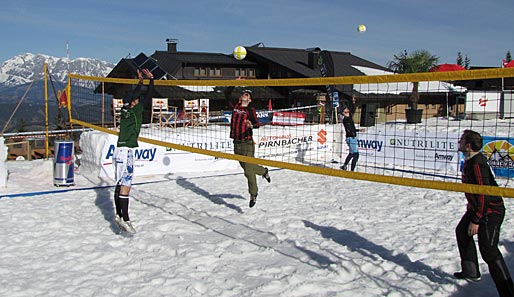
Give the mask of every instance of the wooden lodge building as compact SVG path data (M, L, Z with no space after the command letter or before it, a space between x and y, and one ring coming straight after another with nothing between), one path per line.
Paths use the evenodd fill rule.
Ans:
M237 60L231 55L219 53L181 52L177 50L178 41L174 39L167 39L167 50L163 51L156 50L150 57L142 53L133 58L122 58L107 76L115 78L135 78L137 69L149 68L157 79L202 80L267 79L322 77L321 66L318 62L322 52L319 48L305 49L279 48L265 47L261 44L246 46L247 54L243 60ZM338 93L340 102L348 101L354 94L358 100L355 121L363 126L375 125L375 118L379 121L405 119L404 111L409 101L410 89L402 93L386 94L361 93L351 85L332 86ZM328 96L326 86L301 87L253 87L253 106L258 109L267 109L270 99L274 109L315 105ZM188 88L156 86L154 97L167 98L170 105L183 109L183 99L210 98L210 113L216 113L231 109L231 105L240 95L241 89L237 87L217 87L207 91L192 91ZM331 76L357 76L368 75L361 69L369 69L383 73L391 70L347 52L330 51L333 67ZM429 116L446 115L447 101L450 106L454 106L460 94L454 92L424 93L420 90L419 108ZM116 98L122 98L130 86L106 83L104 92ZM148 113L144 118L149 119Z

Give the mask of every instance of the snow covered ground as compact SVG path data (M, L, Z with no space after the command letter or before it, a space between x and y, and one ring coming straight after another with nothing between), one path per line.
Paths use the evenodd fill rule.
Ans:
M496 290L485 265L481 259L483 278L479 283L453 279L452 273L461 269L453 230L465 210L464 194L350 180L278 169L271 170L271 184L259 179L260 190L256 206L250 210L245 179L241 169L211 173L195 173L137 178L131 194L131 217L138 232L134 237L121 236L113 221L112 182L77 171L75 177L75 187L53 187L52 160L44 161L8 161L9 180L6 187L0 190L0 296L316 296L496 296ZM500 238L500 245L508 266L514 273L514 205L512 199L506 199L507 213Z

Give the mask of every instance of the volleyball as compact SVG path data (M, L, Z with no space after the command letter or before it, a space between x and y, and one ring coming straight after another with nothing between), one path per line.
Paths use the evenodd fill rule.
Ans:
M236 46L233 51L233 56L238 60L242 60L246 57L247 53L246 48L242 46Z
M364 24L360 24L357 28L357 30L359 33L363 33L366 32L366 26Z

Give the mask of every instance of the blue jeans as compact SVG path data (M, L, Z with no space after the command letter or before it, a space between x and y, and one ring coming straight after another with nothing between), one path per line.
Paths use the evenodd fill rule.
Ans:
M350 162L351 160L351 170L354 171L358 160L359 158L358 145L358 141L356 137L346 137L346 142L349 148L349 153L346 158L343 167L342 165L342 169L346 170L347 166Z
M347 137L346 140L346 142L349 148L349 153L357 153L358 151L358 141L356 137Z

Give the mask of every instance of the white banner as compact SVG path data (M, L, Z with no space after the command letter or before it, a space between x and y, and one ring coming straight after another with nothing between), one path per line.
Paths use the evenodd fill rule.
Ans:
M386 131L388 133L376 133L374 129L367 129L367 132L358 133L358 143L360 155L359 164L382 166L392 165L402 167L421 168L435 170L452 170L457 172L459 163L458 142L459 134L413 132L401 130ZM308 125L309 130L286 126L279 130L268 125L254 130L254 139L256 143L255 157L264 159L322 165L329 162L344 160L348 152L341 123L337 125ZM239 168L238 162L233 160L218 159L214 157L175 150L140 142L140 146L135 151L136 167L135 172L136 176L170 174L168 173L214 171ZM103 177L114 178L114 169L112 163L112 155L115 149L117 136L93 131L82 133L81 140L82 155L81 162L84 169L91 167ZM229 153L233 153L233 143L229 136L229 127L217 126L214 130L206 129L199 129L196 135L177 133L171 134L172 138L161 140L188 146ZM212 133L216 133L216 138L212 138Z
M467 91L466 96L465 113L475 113L496 112L500 112L500 98L501 94L500 92L486 91Z
M380 165L390 165L438 170L448 170L457 171L459 161L458 144L459 134L414 132L399 130L380 134L359 133L358 138L358 144L361 157L358 162L370 163Z
M256 152L255 156L258 158L269 159L281 161L288 161L286 159L292 159L300 162L309 160L314 161L331 161L333 158L333 144L332 142L333 136L332 132L333 126L316 125L308 126L310 130L298 129L292 127L286 126L281 129L264 129L262 128L254 130L254 140L256 143Z
M229 169L234 169L238 167L238 163L231 160L219 159L215 157L175 150L160 146L157 146L139 141L139 147L135 149L135 167L134 176L161 175L172 173L188 172L219 171ZM94 132L83 132L81 138L81 146L83 149L83 154L81 161L86 170L97 172L99 177L108 177L114 180L114 166L112 162L112 158L116 147L117 140L117 136L93 131ZM103 145L94 147L86 144L89 143L99 143ZM214 145L210 145L205 141L206 148L212 149ZM98 165L97 160L100 162Z

